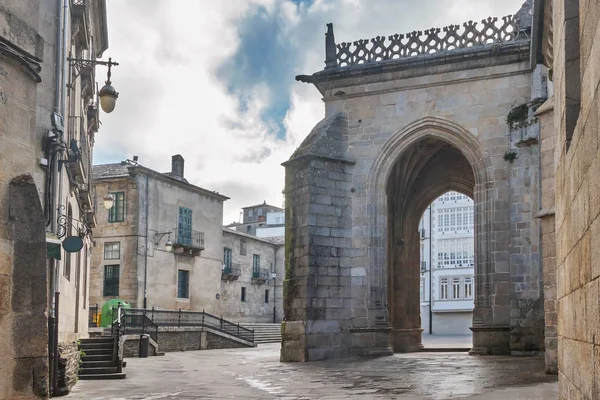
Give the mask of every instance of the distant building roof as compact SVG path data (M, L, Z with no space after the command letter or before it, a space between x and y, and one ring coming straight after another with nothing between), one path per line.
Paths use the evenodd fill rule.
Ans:
M108 164L94 165L92 168L92 173L93 179L100 179L122 177L130 176L129 175L128 167L132 165L125 163L114 163L112 164Z
M223 233L229 233L244 237L250 239L268 243L274 245L283 245L285 242L285 238L281 236L275 237L262 238L242 232L226 227L223 227Z
M94 165L92 168L92 175L94 180L109 179L113 178L126 177L130 176L130 172L140 172L145 173L156 178L161 178L167 180L175 180L189 189L211 197L213 197L223 201L230 198L221 194L189 183L186 179L179 176L175 176L171 173L160 173L144 166L131 164L126 162L122 162L120 163Z
M242 208L242 209L246 209L264 207L268 207L275 208L279 210L283 211L285 210L279 207L267 204L266 201L264 203L251 206L243 207Z

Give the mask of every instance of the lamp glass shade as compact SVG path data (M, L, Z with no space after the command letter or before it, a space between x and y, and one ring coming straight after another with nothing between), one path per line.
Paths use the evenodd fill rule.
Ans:
M277 274L273 272L272 274L271 272L271 278L274 279L276 278Z
M165 249L168 253L169 252L172 250L173 244L171 240L167 240L167 242L165 244Z
M114 110L117 98L118 98L118 94L114 88L109 84L111 83L107 81L106 85L101 88L99 92L100 102L101 107L105 113L110 113Z
M105 209L109 210L113 207L114 203L114 196L110 194L106 194L103 198L103 204L105 208Z
M102 96L100 96L100 102L102 110L107 113L111 113L114 109L116 104L116 98L110 95L110 94L106 94Z

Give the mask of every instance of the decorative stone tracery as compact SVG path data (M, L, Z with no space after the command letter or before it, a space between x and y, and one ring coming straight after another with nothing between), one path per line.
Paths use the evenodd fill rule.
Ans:
M515 16L511 15L500 18L492 17L482 20L480 24L473 21L466 22L461 25L450 25L443 28L433 28L422 31L413 31L406 34L396 34L386 37L381 35L371 39L362 39L352 42L343 42L336 45L336 67L346 67L363 64L416 56L491 44L511 42L519 38L519 27ZM327 54L333 55L333 51Z

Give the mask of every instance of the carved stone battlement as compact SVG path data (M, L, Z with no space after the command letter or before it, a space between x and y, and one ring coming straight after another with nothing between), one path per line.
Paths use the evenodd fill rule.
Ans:
M522 39L530 39L519 26L519 18L513 14L502 18L490 17L479 22L469 21L459 25L450 25L443 28L433 28L423 31L415 31L405 34L396 34L386 37L381 35L371 39L362 39L352 42L335 43L332 24L327 25L328 29L326 36L326 69L353 66L443 52L464 48L511 42Z

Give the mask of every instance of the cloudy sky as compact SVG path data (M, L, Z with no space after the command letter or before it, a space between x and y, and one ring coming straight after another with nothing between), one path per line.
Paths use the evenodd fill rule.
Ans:
M333 22L337 42L401 33L515 13L524 0L181 0L107 0L110 49L102 56L119 62L112 75L113 84L120 93L116 109L111 115L102 114L102 128L96 136L94 163L118 162L137 155L141 165L163 172L169 171L171 155L180 154L185 158L185 176L192 183L231 197L225 204L224 223L238 220L241 207L264 202L281 207L284 171L280 164L286 160L324 114L324 106L315 87L294 81L295 75L312 73L324 68L324 35L327 22Z

